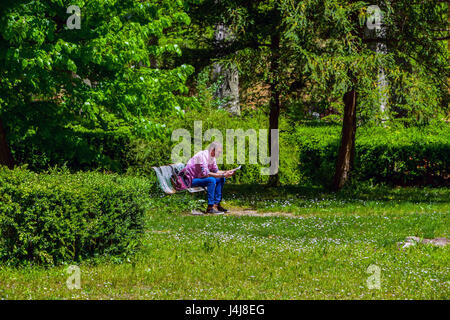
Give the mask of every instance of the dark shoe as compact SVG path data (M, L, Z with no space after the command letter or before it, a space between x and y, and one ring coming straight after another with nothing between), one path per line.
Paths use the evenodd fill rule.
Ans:
M220 204L218 205L217 206L217 210L225 213L228 212L228 209L223 208Z
M224 212L217 210L215 206L212 206L208 205L206 212L206 213L211 214L217 214L219 215L224 213Z

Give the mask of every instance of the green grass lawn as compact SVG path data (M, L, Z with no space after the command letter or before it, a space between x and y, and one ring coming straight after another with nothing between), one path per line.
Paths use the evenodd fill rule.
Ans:
M238 211L276 212L277 216L248 216L244 215L206 216L193 216L186 214L199 204L202 194L192 196L183 194L167 197L152 197L142 250L134 257L120 263L105 259L81 263L81 289L69 290L66 285L67 265L49 268L37 267L17 268L2 266L0 270L0 298L5 299L448 299L450 286L450 246L442 247L421 244L400 250L396 242L404 241L407 236L417 236L426 238L449 237L450 193L449 188L405 188L369 187L349 188L335 195L320 189L285 187L267 189L263 187L227 185L225 194L227 198L226 205ZM366 271L371 264L380 268L380 289L369 289L366 283L371 274Z

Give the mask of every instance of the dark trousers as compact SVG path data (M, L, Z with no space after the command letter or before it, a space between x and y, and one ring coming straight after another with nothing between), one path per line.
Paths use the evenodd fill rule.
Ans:
M220 203L222 199L222 190L225 182L225 178L205 177L207 178L196 178L192 180L192 187L206 187L207 191L208 205L212 205Z

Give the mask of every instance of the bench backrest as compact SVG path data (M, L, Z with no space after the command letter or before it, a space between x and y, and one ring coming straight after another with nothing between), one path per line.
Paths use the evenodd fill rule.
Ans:
M159 167L152 167L156 174L159 184L160 188L166 193L168 194L172 194L176 193L176 191L173 187L171 181L171 177L175 171L175 173L177 173L182 170L185 166L183 163L177 163Z
M160 187L162 191L168 194L172 194L177 193L171 182L171 177L174 172L177 173L181 171L186 165L182 163L178 163L176 164L172 164L164 166L156 167L152 167L156 174ZM199 192L207 190L202 187L193 187L186 189L188 192L192 193Z

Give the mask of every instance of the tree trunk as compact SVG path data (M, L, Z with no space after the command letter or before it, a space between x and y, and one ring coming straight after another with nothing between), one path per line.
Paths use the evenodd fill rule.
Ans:
M381 123L384 123L388 120L387 115L387 105L389 98L388 86L389 86L388 80L386 76L384 68L380 67L378 71L378 79L377 83L379 95L379 111ZM364 30L364 37L370 39L387 39L387 27L385 23L383 23L382 16L379 16L376 20L377 25L372 25L371 30L367 24ZM368 43L368 48L369 48L379 54L387 55L388 51L387 45L385 41L378 41Z
M14 165L14 161L10 150L8 145L5 131L1 119L0 120L0 165L5 165L9 168L12 169Z
M225 101L218 107L224 109L234 115L240 115L239 86L239 76L238 71L235 65L233 65L226 67L219 63L215 63L213 67L213 79L216 80L222 77L222 82L214 97ZM230 37L230 33L227 27L223 24L219 24L216 26L215 39L217 48L220 50L224 43Z
M269 125L269 148L271 156L272 157L271 149L272 129L279 129L280 100L280 95L277 78L279 69L279 53L280 37L277 33L271 36L271 45L272 55L270 67L270 74L271 78L270 85L270 91L271 95L270 102ZM279 173L269 176L268 186L275 186L279 185Z
M380 97L379 99L381 122L384 123L388 120L387 115L387 104L389 99L388 92L388 81L385 72L384 68L380 67L378 77L378 89ZM385 39L387 36L387 28L385 24L381 20L381 27L375 29L376 37L378 38ZM385 55L389 52L388 51L387 44L384 42L376 42L376 52Z
M355 150L356 118L356 114L357 94L355 88L344 94L344 115L341 141L341 145L340 145L333 184L333 189L336 191L340 190L348 180L350 172L353 166Z

